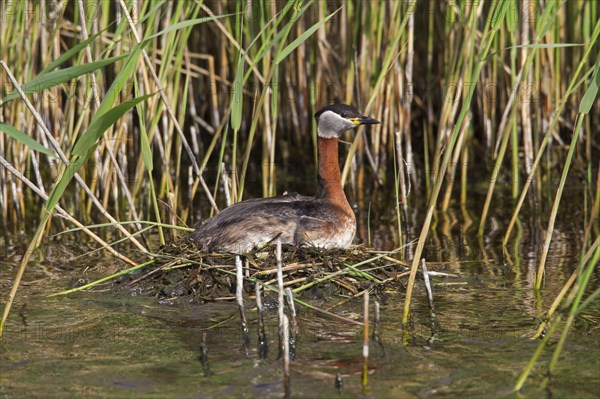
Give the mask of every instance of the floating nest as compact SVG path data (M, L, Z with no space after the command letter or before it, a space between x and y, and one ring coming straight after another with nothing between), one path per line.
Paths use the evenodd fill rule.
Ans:
M367 289L381 293L385 288L398 287L403 284L403 277L408 275L408 265L404 261L394 258L395 252L379 252L370 250L360 246L355 246L345 250L327 250L310 247L284 247L282 253L282 270L284 285L292 290L294 294L316 299L323 299L333 296L355 297ZM221 253L206 254L201 252L186 240L181 240L162 249L152 264L120 278L118 282L119 289L127 289L136 294L153 296L162 299L172 299L183 298L200 302L235 299L234 295L236 286L236 255ZM239 257L243 267L244 281L247 292L253 293L256 283L261 284L265 290L277 290L277 262L274 245L267 248Z

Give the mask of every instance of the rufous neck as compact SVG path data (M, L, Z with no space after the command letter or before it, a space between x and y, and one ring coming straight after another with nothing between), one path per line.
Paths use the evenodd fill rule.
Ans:
M341 183L341 177L338 156L338 148L339 138L328 138L318 137L318 191L317 196L320 198L326 198L335 201L339 201L343 199L343 202L347 203L347 201Z

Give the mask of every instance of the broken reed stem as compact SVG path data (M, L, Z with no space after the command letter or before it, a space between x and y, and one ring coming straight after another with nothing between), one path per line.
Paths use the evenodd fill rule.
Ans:
M429 273L427 269L426 264L425 258L424 257L421 261L421 265L425 284L426 289L429 303L432 314L433 316L435 313L433 298L433 295L430 281L429 277Z
M258 332L258 351L260 359L266 359L268 352L268 341L265 330L264 317L264 309L262 303L262 292L260 283L257 282L255 285L255 293L257 309L258 324L257 328Z
M243 294L243 283L244 279L242 262L239 255L235 257L236 271L236 299L239 309L241 321L244 343L248 345L249 339L249 332L246 318L244 309Z
M407 195L406 181L404 171L404 159L402 141L402 133L400 130L396 130L394 135L395 141L395 145L396 163L395 167L397 168L396 178L397 180L396 185L400 187L395 189L396 193L400 191L400 201L405 215L407 215L408 210ZM401 231L401 228L398 229Z
M285 293L288 307L291 318L291 333L293 337L297 332L297 327L298 325L296 316L296 312L293 298L293 294L290 288L285 288Z
M363 311L364 315L363 320L363 348L362 352L363 356L363 364L362 379L363 393L367 394L368 386L368 369L369 347L369 290L366 290L364 294L364 304Z
M210 369L208 357L207 335L207 333L203 332L200 346L200 350L199 359L201 363L203 369L203 373L205 377L211 376L213 374L211 370Z
M408 26L408 48L406 58L405 74L407 83L410 87L406 89L407 98L405 98L404 105L404 116L406 120L404 124L404 132L406 147L406 162L409 167L412 168L414 164L414 160L412 147L411 128L411 113L413 98L412 88L413 84L413 64L415 51L414 48L414 21L415 17L414 12L409 13ZM416 174L411 173L410 169L407 169L407 181L410 187L411 178L416 185ZM404 197L405 201L409 193L410 189L405 187L406 191L403 193ZM405 206L405 216L407 215L408 209L407 203Z
M343 381L341 373L337 372L336 375L335 381L334 385L340 395L341 394L343 389Z
M297 345L298 324L296 316L296 312L293 298L293 294L290 288L285 288L285 295L289 313L291 320L290 336L288 345L291 359L294 359L296 354L297 348L296 343Z
M430 346L433 342L437 329L437 318L434 306L433 295L432 289L430 281L430 273L427 268L425 259L423 258L421 263L423 275L424 280L427 294L430 307L431 325L431 335L427 341Z
M283 356L284 350L283 322L284 320L284 286L283 282L282 261L282 251L281 242L277 240L276 245L276 252L277 272L278 294L278 309L279 331L280 344L279 347L280 350L279 357Z
M289 344L290 340L289 321L287 316L283 314L282 332L283 330L283 373L284 397L289 399L290 395L290 377L289 373L290 357L290 346Z
M223 189L225 194L226 204L227 207L231 205L232 203L230 192L230 187L229 183L230 179L228 175L226 169L224 161L223 163L222 161L221 166L222 171L221 173Z
M380 304L378 301L374 301L374 323L373 338L376 342L380 342Z

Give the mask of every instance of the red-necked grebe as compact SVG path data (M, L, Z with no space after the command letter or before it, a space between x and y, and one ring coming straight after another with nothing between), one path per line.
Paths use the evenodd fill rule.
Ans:
M338 159L338 149L339 137L343 132L364 124L380 124L377 120L361 115L355 108L344 104L332 104L323 108L316 113L318 140L318 187L316 196L303 196L296 193L268 198L246 200L232 205L204 223L188 237L204 252L228 252L242 254L276 240L284 244L313 246L323 248L347 248L353 240L356 230L356 219L343 190Z

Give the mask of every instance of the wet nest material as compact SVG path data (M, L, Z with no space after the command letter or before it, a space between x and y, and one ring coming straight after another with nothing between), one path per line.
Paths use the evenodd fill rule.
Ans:
M290 288L294 293L316 299L334 296L357 296L367 289L383 292L384 289L402 285L408 273L407 263L395 258L394 252L377 252L368 250L362 247L353 247L347 250L326 250L308 247L284 247L282 255L282 269L284 286ZM122 277L118 283L120 289L127 289L139 295L148 295L163 299L185 298L188 300L201 301L227 300L234 299L236 280L236 256L232 254L202 254L191 244L183 240L163 248L159 253L153 264L139 270L137 274L130 274ZM244 282L247 292L253 293L255 284L260 283L265 289L277 290L277 263L274 246L239 258L243 266Z

